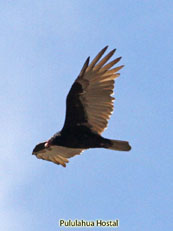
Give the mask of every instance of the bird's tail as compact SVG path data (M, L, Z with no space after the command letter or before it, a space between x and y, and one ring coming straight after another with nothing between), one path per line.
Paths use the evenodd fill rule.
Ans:
M131 147L127 141L113 140L108 140L112 142L111 143L108 148L109 149L121 151L130 151L131 149Z

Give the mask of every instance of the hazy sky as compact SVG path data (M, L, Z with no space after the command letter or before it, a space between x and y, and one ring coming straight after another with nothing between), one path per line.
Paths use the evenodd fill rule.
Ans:
M172 69L173 53L173 2L169 0L155 0L147 1L127 0L123 1L117 0L98 1L84 0L75 1L41 0L34 1L30 0L0 1L0 82L1 86L0 97L1 118L0 172L0 230L11 231L44 231L69 230L58 226L59 219L110 220L119 219L120 224L119 228L96 228L92 230L144 231L148 230L155 231L171 230L173 215L172 197L173 191L172 151L173 73ZM73 82L77 76L85 60L89 56L94 57L105 45L109 45L109 49L118 48L114 57L122 56L121 64L125 64L125 68L121 72L120 78L116 80L115 89L115 109L110 121L108 129L102 134L106 137L130 141L133 150L128 153L111 151L104 149L92 149L85 152L80 156L72 158L66 168L38 159L31 155L33 149L36 144L49 138L56 132L62 128L65 115L65 98ZM82 228L77 230L90 230Z

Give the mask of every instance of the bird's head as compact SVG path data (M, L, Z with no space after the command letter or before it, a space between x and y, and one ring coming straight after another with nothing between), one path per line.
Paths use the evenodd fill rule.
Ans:
M33 150L32 154L35 155L37 155L38 152L42 151L47 148L49 147L49 142L47 141L45 142L44 142L37 144Z

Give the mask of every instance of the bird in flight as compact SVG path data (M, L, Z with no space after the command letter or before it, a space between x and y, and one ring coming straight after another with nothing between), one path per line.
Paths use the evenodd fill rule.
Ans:
M114 79L121 75L117 72L124 66L113 67L120 61L121 57L120 57L108 62L115 52L115 49L111 51L101 59L108 47L108 45L97 54L97 56L89 63L90 57L88 57L83 66L78 77L73 84L66 98L66 115L64 125L61 131L52 136L49 140L38 144L35 147L32 154L36 155L37 158L54 162L55 163L66 167L66 163L69 163L68 159L76 155L79 155L83 151L90 148L103 148L121 151L129 151L131 148L128 142L126 141L115 140L104 138L101 134L107 126L110 117L113 111L113 104L114 98L112 97L114 86Z

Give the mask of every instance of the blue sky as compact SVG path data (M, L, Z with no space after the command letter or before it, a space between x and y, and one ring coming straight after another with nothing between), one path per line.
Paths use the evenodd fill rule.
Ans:
M1 117L0 194L0 230L14 231L57 230L68 230L58 226L58 220L62 218L66 219L105 220L119 219L120 225L117 230L141 231L148 230L152 231L171 230L173 217L172 200L173 187L172 174L172 125L173 81L172 71L173 37L173 19L172 14L173 2L160 0L144 1L131 0L121 1L93 1L89 0L69 1L27 1L9 1L0 1L0 68L1 90L0 95ZM88 150L81 155L72 158L66 168L38 159L31 155L33 147L38 143L47 139L62 128L65 115L65 98L73 82L77 76L85 60L89 56L94 57L105 45L109 45L109 50L117 47L116 57L122 56L121 64L126 64L115 84L115 108L107 129L102 135L110 138L128 140L132 147L132 151L128 153L117 152L101 149ZM97 230L108 230L108 228L97 228Z

